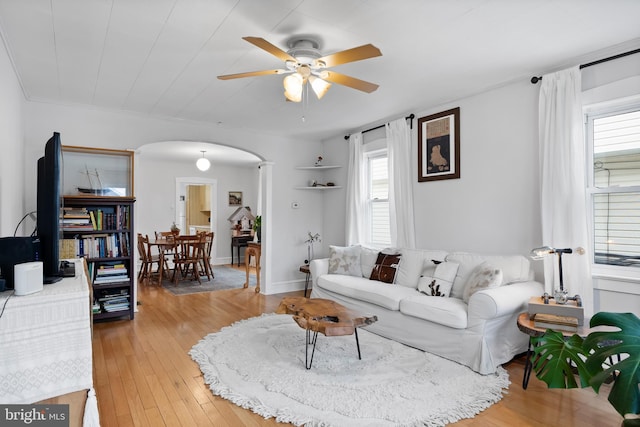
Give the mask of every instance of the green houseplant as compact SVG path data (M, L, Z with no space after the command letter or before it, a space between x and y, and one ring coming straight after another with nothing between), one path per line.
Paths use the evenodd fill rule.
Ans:
M577 369L581 387L591 386L597 394L602 384L610 378L614 380L609 393L608 400L617 412L624 417L622 427L640 426L640 420L637 416L640 412L640 320L634 313L620 313L600 312L591 317L590 326L610 326L620 329L616 331L593 331L584 339L576 334L566 340L560 332L549 330L542 336L531 338L534 349L532 356L533 369L538 379L543 381L551 388L578 388L573 369Z
M257 216L256 216L253 224L253 228L257 235L258 242L261 242L261 216L259 215Z

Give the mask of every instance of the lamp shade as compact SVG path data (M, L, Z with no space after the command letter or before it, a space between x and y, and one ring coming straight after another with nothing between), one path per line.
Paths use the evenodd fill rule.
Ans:
M211 164L209 160L204 157L204 155L205 151L201 151L203 157L198 159L196 163L197 168L201 171L207 171L210 167Z

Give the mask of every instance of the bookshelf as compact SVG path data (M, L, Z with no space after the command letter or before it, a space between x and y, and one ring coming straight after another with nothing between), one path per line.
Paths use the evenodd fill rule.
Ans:
M93 290L93 320L97 321L125 317L134 318L134 293L133 282L135 263L136 244L133 233L133 212L135 199L130 197L76 196L65 196L61 221L61 228L63 237L61 247L61 258L86 258L88 270L88 278Z

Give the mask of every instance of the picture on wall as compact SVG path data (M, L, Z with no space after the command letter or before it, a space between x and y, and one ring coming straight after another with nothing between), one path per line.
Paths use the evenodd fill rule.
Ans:
M229 191L228 194L228 202L229 206L242 206L242 192L236 191Z
M459 107L453 109L427 116L418 119L418 182L460 178L460 111Z

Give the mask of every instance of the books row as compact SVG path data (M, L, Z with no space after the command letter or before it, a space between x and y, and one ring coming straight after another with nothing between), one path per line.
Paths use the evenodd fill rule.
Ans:
M92 311L95 313L125 311L130 309L130 298L128 289L122 289L114 289L102 291L94 300Z
M578 320L576 317L564 316L542 313L536 313L534 319L534 326L538 328L548 329L571 332L577 332L578 328Z
M127 257L130 253L129 233L123 232L121 233L82 235L76 237L72 239L64 239L61 243L61 252L65 258L85 257L94 258Z
M124 263L98 263L92 262L88 264L88 270L89 276L93 279L92 282L94 285L98 285L122 282L129 282L130 279L128 270Z
M61 224L63 231L79 231L102 230L124 230L129 229L130 219L130 211L129 206L116 205L113 209L108 210L98 209L76 208L63 207L63 214L61 220Z

